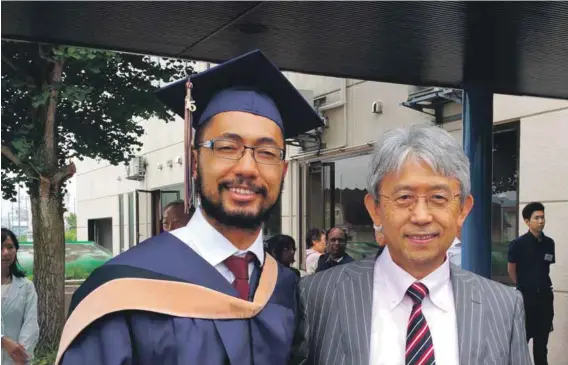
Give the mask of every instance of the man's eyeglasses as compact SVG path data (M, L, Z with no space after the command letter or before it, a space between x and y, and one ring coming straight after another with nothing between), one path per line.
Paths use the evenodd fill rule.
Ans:
M226 159L233 160L239 160L243 157L246 150L249 149L253 152L253 157L257 163L271 165L279 165L285 158L285 151L277 147L265 146L247 146L240 142L232 140L222 139L213 139L201 143L198 147L210 148L215 156Z
M419 195L405 192L391 195L392 196L384 195L379 195L391 201L395 208L400 209L413 209L420 198L425 198L427 205L429 209L441 209L448 208L455 198L461 196L461 194L455 194L447 192L437 192L425 195Z

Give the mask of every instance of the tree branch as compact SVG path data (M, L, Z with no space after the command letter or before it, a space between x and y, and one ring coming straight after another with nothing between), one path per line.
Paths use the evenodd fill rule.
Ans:
M2 145L1 148L1 153L5 156L17 166L25 173L28 178L38 180L40 178L33 176L33 174L21 161L8 146ZM41 177L41 175L37 169L30 163L28 163L30 167L32 167L35 172Z
M57 186L61 186L62 183L73 176L76 172L76 167L73 161L71 163L63 167L54 175L53 180Z
M22 165L20 160L13 152L8 146L2 145L1 148L1 154L5 156L16 165L20 167Z
M3 63L4 63L17 73L24 77L27 85L31 87L36 87L35 80L28 74L16 65L9 57L2 55L1 58Z

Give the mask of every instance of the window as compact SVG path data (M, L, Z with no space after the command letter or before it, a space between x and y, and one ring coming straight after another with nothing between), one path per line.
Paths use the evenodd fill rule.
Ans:
M366 194L366 183L368 167L371 161L371 155L364 155L327 162L316 162L309 165L307 171L306 198L307 202L307 229L314 228L321 228L327 230L333 227L340 227L346 230L348 235L347 252L356 259L360 259L376 254L378 247L375 240L372 222L364 205L364 198Z
M335 208L332 213L334 216L335 226L340 227L346 230L348 234L348 239L347 252L357 260L363 258L376 255L378 248L375 238L372 221L364 205L364 198L366 194L367 173L371 162L371 154L343 159L335 162L334 175L334 202Z
M517 237L518 227L518 193L519 151L519 122L494 127L493 142L493 161L492 230L492 279L507 284L512 284L507 272L507 253L509 243Z

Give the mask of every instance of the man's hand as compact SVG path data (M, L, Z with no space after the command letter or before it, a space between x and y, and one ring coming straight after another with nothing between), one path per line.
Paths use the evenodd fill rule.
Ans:
M19 364L23 364L29 357L25 349L22 345L11 339L5 336L3 336L1 341L2 347L9 355L15 363Z

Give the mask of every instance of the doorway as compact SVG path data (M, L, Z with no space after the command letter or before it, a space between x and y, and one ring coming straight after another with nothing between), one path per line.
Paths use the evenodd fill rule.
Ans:
M113 252L113 247L112 222L112 218L103 218L99 219L88 219L88 240L94 242L99 245L110 251L108 252Z
M149 238L158 235L163 232L162 221L162 213L165 206L170 203L180 199L181 193L177 190L135 190L135 231L136 244L140 243Z
M306 186L307 194L307 210L309 213L307 217L307 229L316 228L327 230L331 228L335 225L335 181L334 177L335 173L335 162L315 162L309 164L307 168L307 182Z

